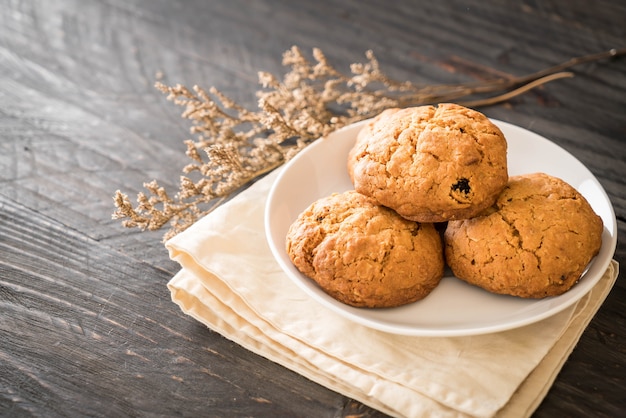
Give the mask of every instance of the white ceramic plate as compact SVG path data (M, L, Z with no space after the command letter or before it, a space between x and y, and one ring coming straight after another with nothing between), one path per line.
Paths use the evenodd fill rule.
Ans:
M580 281L564 295L537 300L531 300L493 294L465 283L453 276L449 270L436 289L423 300L397 308L379 309L355 308L336 301L320 289L316 283L300 273L292 264L285 250L285 238L289 227L299 214L314 201L335 192L342 192L353 188L346 170L347 155L363 122L341 129L309 146L282 168L268 196L265 217L266 236L274 256L289 277L312 298L341 315L365 326L392 333L417 336L458 336L491 333L520 327L551 316L572 305L587 293L601 278L612 258L616 247L617 233L615 214L605 191L590 171L568 152L543 137L519 127L500 121L494 121L502 130L508 141L509 175L542 172L564 179L583 194L604 223L603 241L601 249Z

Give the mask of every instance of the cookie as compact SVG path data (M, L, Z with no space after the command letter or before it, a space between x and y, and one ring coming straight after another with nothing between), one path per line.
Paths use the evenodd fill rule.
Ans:
M355 190L372 198L378 203L391 208L407 219L419 222L444 222L450 220L470 218L491 205L508 181L506 140L500 129L481 113L465 107L453 104L441 104L437 106L424 106L402 109L390 109L382 113L361 130L354 146L349 153L347 165Z
M591 260L599 252L602 242L603 222L583 196L563 180L541 173L513 176L492 207L476 218L449 222L444 234L446 261L455 275L461 279L495 293L512 295L527 298L540 298L563 294L577 282Z
M354 191L350 191L322 198L303 211L290 227L286 239L286 249L291 260L298 270L316 282L324 291L337 300L352 306L373 308L394 307L417 301L427 296L438 285L443 275L444 267L442 239L432 224L422 224L406 220L390 209L381 206L371 199Z

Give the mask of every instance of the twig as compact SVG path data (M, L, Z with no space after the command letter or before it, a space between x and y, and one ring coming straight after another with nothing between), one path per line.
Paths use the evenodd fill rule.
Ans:
M460 102L459 104L468 107L476 107L487 106L503 102L522 94L539 86L558 79L566 78L570 78L575 75L571 72L560 72L553 74L547 75L526 84L518 88L504 94L484 99L479 99L471 101Z

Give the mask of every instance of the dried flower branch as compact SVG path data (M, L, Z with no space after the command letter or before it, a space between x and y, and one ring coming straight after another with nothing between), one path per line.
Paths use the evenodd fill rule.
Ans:
M383 73L372 51L366 51L367 62L351 64L349 76L334 69L320 49L313 49L313 62L306 58L300 49L294 46L284 53L282 64L290 69L280 80L270 73L259 72L258 109L253 111L239 105L214 87L206 91L196 85L191 91L182 85L169 87L157 81L156 88L167 95L167 99L184 108L182 116L192 122L191 133L196 135L196 140L186 139L186 155L193 161L184 167L178 192L172 197L155 181L143 184L148 193L139 192L135 208L126 195L118 190L113 197L116 209L112 216L116 219L121 219L124 226L152 230L159 229L169 223L170 229L164 236L165 241L190 226L198 219L211 211L240 188L284 163L317 138L324 137L339 128L376 115L389 107L402 107L455 101L467 106L478 107L502 102L548 82L574 74L562 71L578 64L626 54L626 49L612 50L597 54L574 58L556 66L522 77L502 78L484 82L449 85L421 85L393 80ZM473 95L496 94L489 97L469 100Z

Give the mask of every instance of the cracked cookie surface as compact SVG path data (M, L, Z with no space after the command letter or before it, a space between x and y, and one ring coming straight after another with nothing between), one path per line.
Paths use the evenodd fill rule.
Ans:
M563 180L541 173L511 176L508 184L493 206L476 218L449 222L444 235L446 260L456 277L495 293L512 295L527 298L537 298L560 295L570 289L578 280L590 261L599 251L602 241L603 222L583 196Z
M436 106L424 106L402 109L388 109L376 117L359 132L355 145L349 153L347 167L356 191L373 198L380 204L392 208L405 218L420 222L443 222L449 220L470 218L491 205L508 181L507 160L507 143L500 129L481 113L455 104L440 104Z
M352 306L375 308L400 306L424 298L437 286L443 275L444 267L442 241L439 233L432 224L422 224L404 219L393 211L354 191L349 191L319 199L302 212L289 229L286 239L286 249L293 264L304 274L316 282L329 295L342 302Z

